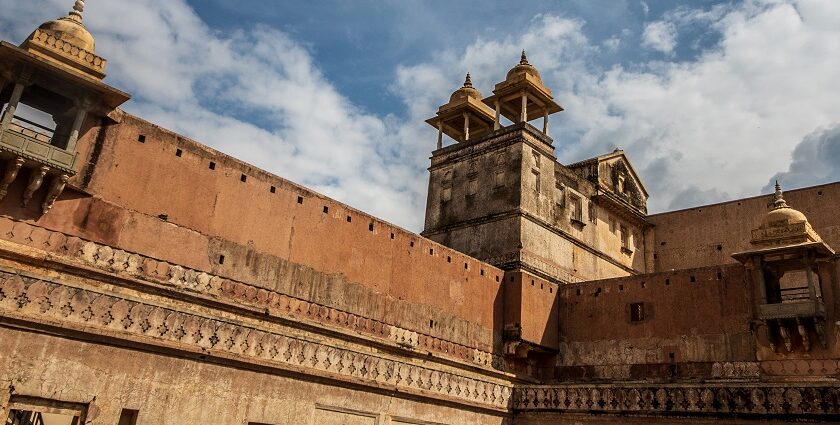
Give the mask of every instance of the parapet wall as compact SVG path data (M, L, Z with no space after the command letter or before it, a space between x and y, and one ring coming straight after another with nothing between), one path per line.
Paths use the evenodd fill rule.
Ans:
M0 206L0 213L67 236L77 237L193 270L231 279L414 331L485 351L491 350L499 333L502 271L399 228L127 114L119 124L90 129L79 144L88 163L76 183L81 191L67 191L46 216L37 215L33 206L25 210L12 201L23 188L25 177L18 180Z
M773 195L755 197L652 215L647 218L655 227L647 243L654 253L654 270L658 272L674 269L680 269L736 263L731 254L748 250L751 230L757 228L768 210ZM835 249L840 248L840 223L837 219L837 211L831 206L840 204L840 182L794 190L786 191L784 195L789 205L805 214L812 226L828 245Z
M660 365L680 363L707 363L710 369L713 362L745 362L755 360L750 331L751 301L744 268L739 265L684 270L568 285L560 289L561 377L629 379L648 373L658 374ZM684 370L689 374L711 372Z

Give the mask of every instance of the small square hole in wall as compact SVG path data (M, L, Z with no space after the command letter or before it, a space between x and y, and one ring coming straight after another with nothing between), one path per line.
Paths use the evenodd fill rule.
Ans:
M723 248L722 245L717 245L716 249L718 250L716 251L722 251Z
M619 291L623 291L624 290L624 286L623 285L619 285Z
M247 176L245 174L241 174L240 179L241 182L246 182L247 180Z
M696 277L692 275L691 277L690 275L690 281L691 283L695 283L696 281Z
M395 239L395 235L394 233L390 233L390 239L393 239L391 240Z
M146 136L142 134L141 133L138 137L138 142L143 143L145 143L146 139Z
M429 250L429 255L433 255L434 253L434 251L431 247Z
M717 280L722 280L722 272L718 271L717 274Z
M415 242L414 241L410 241L410 247L414 247L415 246Z
M216 163L212 161L210 161L208 167L211 170L215 170L216 166Z
M323 206L323 210L322 210L324 214L330 213L329 212L329 207L327 206Z
M665 246L666 244L666 242L662 241L664 242L660 242L660 246Z
M500 281L500 277L498 276L495 277L496 282L499 282Z
M654 253L654 259L657 259L658 258L658 254Z
M581 289L579 288L577 289L576 290L576 295L579 295L577 296L581 295Z
M176 149L176 155L177 157L181 157L183 152L181 149Z
M270 186L270 193L276 193L276 187L274 186Z
M533 280L531 280L531 286L535 286L535 281Z
M220 255L218 259L218 263L221 265L222 264L224 264L225 258L225 256L224 255Z
M352 221L352 217L349 215L347 216L346 217L346 221L349 223L353 222Z
M451 263L451 256L447 256L447 262L450 263Z
M373 232L374 230L374 223L370 223L368 227L369 231Z
M641 288L646 288L646 282L642 281L641 284Z
M549 290L550 293L553 293L553 288L550 287Z
M434 327L434 322L435 321L431 320L429 322L429 327L432 328Z
M480 269L480 275L483 276L485 275L483 274L485 274L483 269Z
M821 191L819 191L817 192L818 196L822 196L823 194L823 192Z
M301 196L298 196L297 199L297 203L299 204L303 204L304 200L305 199Z
M666 279L665 281L665 285L670 285L670 279Z
M468 263L464 263L464 269L468 270L469 268Z

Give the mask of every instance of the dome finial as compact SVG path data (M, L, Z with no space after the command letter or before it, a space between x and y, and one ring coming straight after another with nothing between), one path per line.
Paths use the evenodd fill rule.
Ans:
M469 71L466 75L465 81L463 87L473 88L471 87L473 87L470 74Z
M528 63L528 62L525 50L523 48L521 55L520 64L525 65L529 64Z
M775 188L775 193L773 205L773 209L787 208L789 207L783 197L783 192L780 183L776 179Z
M82 21L82 14L84 10L85 2L84 0L76 0L74 4L73 9L69 13L69 17L77 19L75 20Z

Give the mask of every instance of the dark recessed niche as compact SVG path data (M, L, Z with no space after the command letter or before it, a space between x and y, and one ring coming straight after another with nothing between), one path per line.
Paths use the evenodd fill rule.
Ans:
M664 242L660 242L660 246L665 246L666 244L666 242L662 241Z
M717 280L722 280L722 272L718 271L717 274Z
M624 286L623 285L619 285L619 291L623 291L624 290Z
M368 227L369 231L373 232L374 230L374 223L370 223Z
M143 143L145 143L146 139L146 136L142 134L141 133L138 137L138 142Z
M430 248L429 250L429 254L432 255L434 254L434 252L433 248Z
M451 263L451 256L447 256L447 262L450 263Z
M499 282L500 281L500 277L498 275L496 276L495 277L496 282Z
M297 199L297 203L299 204L303 204L304 200L305 199L301 196L298 196Z
M641 284L641 288L645 288L646 286L646 282L642 281Z
M718 250L716 251L722 251L723 248L722 245L717 245L716 249Z
M350 223L352 222L352 218L349 214L346 218L346 220L349 224Z
M329 208L328 206L324 206L322 211L323 211L324 214L327 214L329 212Z
M176 155L177 157L181 157L183 152L181 149L176 149Z
M276 187L274 186L270 186L270 193L276 193Z
M464 263L464 269L468 270L469 268L469 267L468 263Z
M670 285L670 279L666 279L665 281L665 285Z
M483 274L485 274L483 269L480 269L480 275L483 276L485 275Z
M164 221L167 221L168 219L168 215L166 214L160 214L159 213L158 218Z
M691 277L690 275L690 281L691 283L695 283L696 281L696 277L692 275Z
M393 239L391 240L395 239L395 235L394 233L390 233L390 239Z
M216 163L212 161L210 161L208 167L211 170L215 170L216 166Z
M553 289L551 286L549 289L550 294L551 293L553 293Z
M577 296L581 295L581 289L579 288L577 289L576 290L576 295L579 295Z
M533 280L531 280L531 286L535 286L535 281Z
M241 174L240 179L241 182L246 182L247 180L247 176L245 174Z
M218 259L218 263L221 265L222 264L224 264L225 258L225 256L224 255L220 255Z
M414 247L415 246L415 242L414 241L410 241L410 247Z

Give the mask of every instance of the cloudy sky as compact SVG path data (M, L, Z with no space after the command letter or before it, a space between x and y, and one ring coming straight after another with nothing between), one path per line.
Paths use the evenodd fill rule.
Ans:
M525 49L566 111L553 118L552 128L559 161L570 163L620 147L627 152L651 192L650 209L655 212L765 193L777 177L788 189L840 179L840 0L665 1L661 0L454 1L436 0L271 1L259 0L88 0L85 21L97 40L97 53L109 59L108 82L135 95L126 110L416 232L421 230L427 180L428 157L436 142L436 130L423 123L471 71L476 86L487 96ZM66 14L73 0L0 0L0 38L20 43L40 22Z

